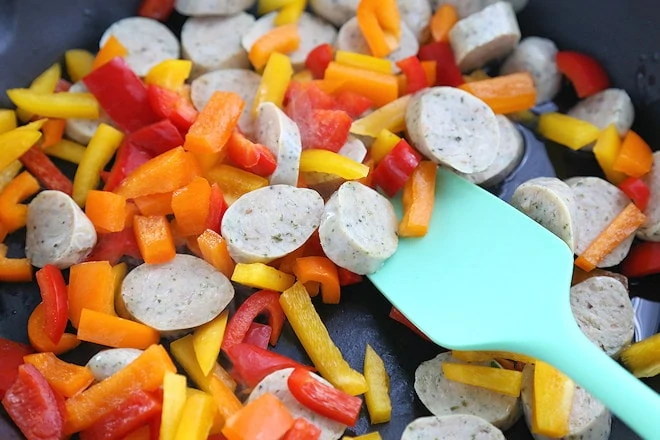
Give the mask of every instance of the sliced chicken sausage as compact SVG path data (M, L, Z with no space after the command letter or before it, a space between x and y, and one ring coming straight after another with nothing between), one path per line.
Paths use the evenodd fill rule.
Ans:
M111 376L132 362L144 352L142 350L131 348L114 348L100 351L90 359L86 365L92 372L96 381L101 381Z
M614 124L620 136L624 136L632 126L635 114L634 108L630 97L625 90L611 88L596 94L581 101L568 111L568 115L591 123L601 129L606 129L609 125Z
M251 8L255 4L256 0L176 0L175 4L175 8L180 14L190 16L203 16L232 15Z
M637 236L643 240L654 241L660 241L660 152L653 152L653 165L651 170L643 179L651 191L648 205L645 211L647 218L646 222L637 230Z
M113 122L103 109L100 109L100 115L98 119L80 119L72 118L66 119L65 134L68 138L83 145L87 145L95 133L99 125L102 123L113 126ZM71 92L88 92L83 82L79 82L72 85L70 89Z
M505 440L503 433L499 429L482 418L471 415L448 415L437 417L434 416L417 418L406 426L400 440L426 440L449 439L493 440Z

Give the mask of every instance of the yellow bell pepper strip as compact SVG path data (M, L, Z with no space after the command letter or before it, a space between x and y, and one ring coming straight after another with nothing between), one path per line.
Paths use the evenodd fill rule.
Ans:
M179 422L181 418L186 401L187 395L186 377L172 372L166 372L164 376L162 390L163 388L163 399L161 417L160 433L159 440L174 440Z
M294 2L296 0L259 0L258 2L257 9L258 15L264 15L270 12L282 9L284 7Z
M124 134L111 126L101 122L85 150L84 154L76 171L73 182L73 199L82 207L85 203L89 191L96 188L100 181L100 173L112 158L122 141Z
M390 380L383 361L371 346L367 344L364 362L364 376L368 385L368 389L365 394L365 400L371 423L375 424L389 422L391 419L392 406L390 396Z
M52 94L55 90L57 84L61 77L61 68L59 63L55 63L34 79L29 88L29 90L37 94ZM24 123L29 121L33 117L35 113L44 116L43 114L29 110L15 103L18 107L17 114L18 118Z
M353 122L350 131L353 134L367 136L376 138L384 128L394 133L402 132L405 128L405 113L412 96L407 95L397 99L378 109L368 115Z
M86 150L85 146L75 142L63 138L60 142L45 149L44 151L47 155L76 164L80 163Z
M293 285L295 281L294 277L286 273L280 271L270 266L260 263L254 263L250 264L238 263L235 268L230 280L243 285L260 289L266 289L281 292L287 289Z
M337 50L335 54L335 61L340 64L359 68L371 71L389 74L393 74L393 66L392 61L383 58L341 50Z
M245 103L239 95L229 92L215 91L205 106L201 111L185 136L184 148L188 151L195 153L218 153L223 150L232 133L237 125L240 116L243 110Z
M293 272L299 282L305 284L311 282L316 282L320 283L322 299L323 303L330 304L338 304L340 300L340 286L337 268L333 262L326 257L320 256L309 256L297 258L293 266Z
M0 194L0 222L6 227L8 232L13 232L25 226L27 219L27 206L21 202L39 191L40 186L38 181L28 171L24 171L17 176L4 188Z
M15 178L22 169L22 165L20 161L17 160L13 161L3 169L0 170L0 192Z
M519 397L522 383L522 373L518 371L495 368L484 366L443 362L442 367L443 373L447 379L457 382L483 388L514 397Z
M98 119L99 115L99 104L91 93L81 93L67 92L47 94L39 93L29 89L9 89L6 93L14 104L18 107L45 117L60 118L64 119L73 118Z
M376 137L374 141L369 148L369 156L377 163L389 153L401 140L401 138L387 129L382 129L380 133Z
M178 91L183 85L190 75L192 68L192 61L179 59L169 59L163 61L152 67L145 78L146 84L153 84L174 91Z
M622 143L618 154L613 165L613 169L632 177L642 177L650 171L653 164L653 152L648 144L633 130L629 130L625 136Z
M596 126L588 122L566 115L558 113L545 113L539 117L538 132L544 137L561 145L567 146L575 151L593 142L598 138L600 131Z
M555 438L565 437L569 432L569 422L575 388L574 383L565 375L550 365L541 361L537 361L535 367L533 381L532 428L532 433Z
M464 362L488 362L497 358L509 359L514 361L535 364L535 359L528 356L512 352L494 351L470 351L452 350L452 357L453 357Z
M81 49L72 49L65 52L64 59L65 57L65 64L68 75L72 82L76 83L89 73L91 72L95 57L91 52Z
M381 73L342 64L332 61L327 67L324 78L328 80L343 81L342 85L339 88L339 92L347 90L357 93L371 100L377 108L394 101L398 98L398 84L396 76L392 74Z
M285 94L293 74L293 69L289 57L280 53L274 52L269 58L264 71L252 105L252 114L256 116L259 105L264 102L271 102L281 108Z
M208 171L206 175L207 179L212 182L218 184L225 198L226 202L230 205L241 196L251 191L267 186L269 184L267 179L257 175L226 164L218 164Z
M355 437L351 437L345 436L342 437L342 440L382 440L382 438L379 432L375 431L373 432L372 432Z
M5 109L0 109L0 135L14 129L17 127L17 118L15 110Z
M39 131L22 128L17 128L2 134L0 134L0 170L2 170L18 159L38 141L42 135Z
M421 161L415 169L404 185L402 200L404 215L398 226L398 235L402 237L423 237L427 233L434 207L437 164L430 161Z
M531 74L527 72L521 72L500 76L490 79L468 82L458 87L477 97L483 101L497 114L506 114L519 111L527 110L535 106L536 98L536 88Z
M362 374L352 369L344 359L340 351L329 336L327 329L312 304L311 299L303 284L298 282L280 295L280 302L287 318L309 357L321 374L325 378L335 386L348 394L355 395L363 394L368 389L366 380Z
M6 258L7 246L0 243L0 281L5 282L27 282L32 281L32 267L30 261L26 258ZM50 342L50 341L44 333L44 337ZM5 227L1 223L0 228Z
M194 352L203 374L207 376L211 373L218 358L228 319L228 311L226 310L211 321L199 327L194 331L192 340Z
M283 53L287 53L295 51L300 46L300 36L298 32L297 24L293 23L276 27L263 35L254 42L249 51L248 57L255 70L260 71L267 63L271 55L276 52Z
M100 49L93 61L92 65L91 70L94 70L100 67L109 61L116 57L125 57L128 53L127 48L123 46L121 42L112 34L106 41Z
M612 124L600 133L593 150L595 157L607 180L616 185L617 185L628 177L622 172L614 170L614 165L621 148L621 140L615 126Z
M660 333L635 343L628 347L622 352L621 357L622 362L631 373L638 378L649 377L653 377L660 374Z
M243 409L227 420L226 424L222 430L222 434L229 440L250 440L254 439L265 440L276 440L281 439L292 426L294 422L294 418L284 404L274 395L270 393L266 393L247 404Z
M297 72L292 75L291 80L292 81L304 83L304 82L308 82L314 80L314 77L313 72L307 69L303 69L303 70Z
M280 26L294 23L298 22L307 5L307 0L293 0L292 2L282 8L281 8L279 12L275 18L274 23L276 26Z
M633 234L646 220L646 216L636 207L634 203L630 203L624 208L600 234L594 239L584 251L575 261L575 265L583 270L588 272L596 268L599 263L627 238Z
M182 410L180 420L178 424L174 438L176 440L206 440L210 432L216 410L211 396L201 391L193 389L187 389L187 397Z
M361 0L358 5L356 13L358 24L362 34L368 45L372 54L377 57L382 58L386 56L398 48L400 44L401 32L401 20L397 4L395 0Z
M363 178L367 176L369 172L369 167L339 154L328 150L314 149L307 149L302 152L300 160L300 172L318 172L332 174L348 180L353 180Z

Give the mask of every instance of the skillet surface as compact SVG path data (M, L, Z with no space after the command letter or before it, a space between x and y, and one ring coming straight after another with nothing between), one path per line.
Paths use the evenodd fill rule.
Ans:
M657 150L660 145L660 132L656 129L660 116L660 25L660 4L655 0L579 0L530 0L530 5L518 16L524 35L538 35L553 39L561 49L573 49L593 54L603 62L615 87L625 88L630 94L637 110L634 128ZM4 90L13 87L24 87L48 66L61 58L65 50L75 48L97 49L100 35L112 22L135 13L139 0L0 0L0 107L10 106ZM369 282L345 289L339 306L317 305L332 337L353 367L361 369L365 346L368 342L383 357L391 376L393 413L391 423L370 428L365 411L353 431L347 431L347 435L358 434L377 428L385 440L398 439L406 424L416 417L430 415L416 397L413 387L414 372L419 363L436 355L442 349L423 340L401 325L388 318L390 306ZM525 132L527 151L522 164L503 184L491 190L507 200L518 184L535 176L556 174L560 177L598 174L598 167L589 156L550 145L546 149L529 132ZM2 283L0 287L0 336L27 343L26 324L29 314L40 300L36 285ZM657 331L657 308L659 277L650 277L640 281L631 279L631 295L642 297L642 306L648 313L639 323L646 333ZM276 351L309 363L290 328L286 327ZM99 347L86 345L63 357L70 361L84 364ZM20 439L20 435L4 413L0 416L0 439ZM611 440L631 440L639 438L618 420L614 420ZM21 256L24 236L16 233L8 239L10 256ZM531 437L522 421L505 434L508 439L525 440ZM175 15L168 24L178 33L184 18ZM568 103L575 99L568 91L559 102ZM660 378L648 382L655 390L660 390ZM57 163L70 172L72 168L63 162ZM444 311L438 310L440 320Z

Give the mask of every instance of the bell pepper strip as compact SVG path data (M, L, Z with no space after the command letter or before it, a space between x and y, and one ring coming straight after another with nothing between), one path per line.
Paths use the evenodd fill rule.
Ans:
M499 368L494 368L486 366L443 362L442 367L443 373L447 379L457 382L490 390L502 394L514 397L519 397L522 384L522 373L518 371Z
M313 73L307 68L294 73L291 78L291 82L305 83L315 80ZM322 80L322 75L316 80ZM332 60L332 56L328 62L328 63Z
M82 159L76 171L73 182L73 198L80 206L84 206L89 191L96 188L100 181L100 174L103 169L112 158L115 152L120 145L124 136L122 133L109 125L101 123L91 139L86 149Z
M601 131L594 125L588 122L566 115L558 113L545 113L540 116L537 129L539 133L547 139L575 150L579 149L597 140Z
M149 18L163 22L167 21L174 11L175 0L142 0L137 15L144 17Z
M181 88L190 75L192 68L192 61L180 59L167 59L152 67L145 78L145 84L153 84L176 92Z
M377 431L373 431L375 432L372 432L355 437L350 438L346 436L342 437L342 440L382 440L382 438L379 432Z
M425 340L430 341L430 339L410 321L397 309L394 307L392 307L388 316L392 319L404 325L416 333Z
M291 286L295 281L294 277L262 263L250 263L252 264L237 263L231 276L231 280L237 283L254 288L273 290L278 292L282 292Z
M260 176L266 177L270 175L275 171L277 164L276 158L270 150L263 145L252 142L242 134L234 130L229 139L227 145L227 156L233 163L242 169Z
M116 348L131 348L144 349L154 344L157 344L160 338L158 331L140 323L88 309L83 309L80 316L77 336L79 340L85 341Z
M351 159L331 151L318 149L307 149L302 152L300 160L300 172L321 172L335 175L348 180L353 180L366 177L369 171L368 167Z
M426 73L418 57L416 56L411 56L404 59L397 61L396 64L404 74L406 78L405 94L412 94L433 84L428 82ZM400 96L403 93L399 93Z
M203 391L210 392L210 380L213 375L213 371L205 375L200 365L195 352L193 340L193 335L188 335L174 341L170 344L170 351L176 360L182 367L189 378Z
M226 202L231 205L237 199L241 196L249 192L269 185L266 178L257 175L226 164L218 164L208 171L206 177L212 182L217 183L223 194Z
M45 149L44 152L49 156L55 157L75 164L79 164L84 154L86 147L77 143L63 138L61 141L54 145Z
M56 144L61 141L63 136L66 125L66 121L63 119L59 119L51 118L46 121L42 127L43 138L40 147L44 149Z
M170 120L165 119L153 124L148 125L137 130L129 135L129 140L137 147L147 152L153 156L156 156L184 144L184 139L179 130Z
M38 94L51 94L55 92L58 82L61 78L61 68L59 63L55 63L48 68L32 81L29 90ZM36 113L17 105L17 115L22 122L27 122L35 116ZM45 115L39 113L41 116Z
M115 276L112 271L112 267L108 261L92 261L78 264L71 266L69 276L69 283L67 291L68 307L68 316L74 328L78 328L81 314L83 309L93 310L108 315L115 315L114 304L114 284Z
M440 5L433 15L430 22L430 31L433 41L449 42L449 33L450 31L459 19L459 17L455 6L449 3Z
M305 9L307 5L307 0L293 0L292 2L282 7L274 19L274 23L276 26L280 26L293 23L297 23Z
M660 243L656 242L637 242L632 248L623 263L622 268L622 272L625 276L635 278L660 273Z
M336 387L345 392L352 395L358 395L364 393L367 389L367 385L363 375L352 369L344 359L341 353L330 337L326 328L314 307L309 296L302 283L298 282L280 295L280 302L287 318L309 357L321 374L325 378Z
M494 78L488 74L485 70L481 69L478 69L466 75L464 75L465 82L468 83L472 82L486 80Z
M376 107L381 107L388 103L395 101L398 97L398 83L395 75L382 73L345 65L334 61L329 63L326 69L324 78L330 80L343 81L339 90L349 90L361 94L372 101Z
M265 314L272 329L270 343L274 346L277 342L285 320L285 315L279 302L280 293L272 290L260 290L247 298L239 307L229 321L222 345L222 350L226 351L234 345L242 342L251 324L258 315Z
M251 439L270 440L279 440L292 426L294 422L294 418L289 411L279 399L270 393L266 393L258 398L248 403L245 407L228 419L222 430L222 434L229 440L247 440Z
M649 377L653 377L660 374L660 356L658 356L658 345L660 342L660 334L656 334L652 336L637 342L624 349L621 355L621 360L628 370L636 377L640 378Z
M211 373L220 353L220 349L226 328L228 317L228 311L226 310L211 321L197 328L193 333L193 346L197 360L204 375L208 376Z
M36 367L48 382L53 389L61 395L67 398L72 396L85 389L94 382L94 376L92 372L88 367L77 365L63 361L58 358L51 352L41 353L29 354L24 357L24 362L32 365Z
M89 93L66 92L50 94L45 94L36 92L30 89L10 89L5 91L13 103L20 108L39 115L43 117L64 119L73 118L98 119L99 115L99 104L93 95Z
M56 166L39 146L33 145L20 157L20 161L27 170L43 184L44 188L63 192L71 196L73 189L73 184L69 178Z
M556 55L556 61L558 70L570 80L579 98L585 98L609 88L610 82L607 73L600 63L594 58L588 55L582 53L571 51L559 51Z
M388 196L393 197L405 184L421 161L422 156L416 151L403 139L378 163L373 172L373 179L374 184L380 187Z
M113 283L115 311L116 314L121 317L127 319L131 318L130 314L126 309L125 303L121 297L121 287L124 279L128 271L128 267L126 263L122 262L112 266Z
M237 123L245 104L241 97L235 93L215 91L206 105L201 111L185 137L184 148L188 151L199 153L217 153L223 150Z
M262 324L255 322L253 322L250 326L242 343L253 345L263 349L267 349L271 333L272 335L272 329L270 326Z
M261 36L253 43L248 52L248 59L258 72L267 64L271 54L278 52L284 54L294 51L300 46L300 37L297 24L292 23L287 25L278 26Z
M81 343L75 335L68 333L64 333L58 343L54 345L46 334L46 317L44 305L40 304L35 307L28 320L28 329L27 327L28 337L31 345L37 352L51 352L57 355L67 352L75 348Z
M0 170L4 169L16 160L17 160L39 140L42 136L40 132L35 130L20 129L19 128L0 134Z
M8 232L13 232L25 226L27 219L27 205L20 203L37 192L40 188L38 181L27 171L23 171L10 182L0 193L0 222L6 227Z
M166 217L162 216L147 216L135 215L133 223L133 227L137 244L141 255L145 262L151 264L157 264L169 261L175 257L176 252L174 240L171 229Z
M33 353L32 347L3 338L0 338L0 400L4 396L5 392L9 389L16 379L18 374L18 367L24 363L23 357Z
M401 237L421 237L427 234L434 206L436 174L438 165L430 161L421 161L415 169L404 185L402 200L403 210L404 213L398 227L398 235Z
M205 225L207 229L217 232L220 232L221 223L228 206L223 194L217 183L212 183L209 201L209 210Z
M362 275L356 274L344 268L337 266L337 269L340 286L342 287L359 283L363 281Z
M257 3L257 12L260 16L283 8L291 3L295 0L259 0Z
M44 309L46 323L45 328L45 333L53 344L58 344L66 328L68 320L68 308L67 289L64 278L60 270L55 266L48 264L36 272L35 277L39 287Z
M5 109L0 109L0 134L2 134L17 128L17 118L15 110Z
M60 405L61 401L40 372L32 364L25 364L18 367L18 372L16 380L5 394L2 400L2 404L8 415L27 439L59 439L63 437L64 414Z
M609 182L617 185L627 178L624 173L614 170L614 164L619 154L621 147L621 140L615 126L611 124L599 134L598 138L593 148L593 152L598 163Z
M653 163L653 152L650 147L636 132L629 130L622 141L620 149L612 167L614 171L619 171L629 176L638 178L643 176L651 170Z
M636 207L634 203L629 203L612 221L590 244L585 250L575 261L575 265L588 272L596 268L600 261L615 249L624 240L635 232L646 220L646 216Z
M644 212L648 204L650 197L650 190L647 184L641 179L634 177L629 177L618 185L619 189L621 190L630 198L640 211Z
M132 227L127 227L121 231L116 233L100 234L98 236L97 242L90 255L88 256L86 261L107 261L112 265L116 265L123 256L128 256L138 260L142 258L136 241L134 232Z
M384 128L394 133L402 132L405 128L405 113L412 95L406 95L376 110L368 115L353 122L350 129L351 134L367 136L375 138L379 135Z
M302 417L297 417L294 421L293 425L282 438L282 440L319 440L321 433L321 429L316 426Z
M393 64L390 60L369 55L352 52L342 50L338 50L335 54L335 61L340 64L359 68L371 71L389 74L393 74Z
M345 90L337 93L335 97L338 109L345 111L352 118L357 118L359 117L372 107L373 104L371 100L355 92Z
M113 35L111 35L105 42L96 55L93 61L91 68L92 71L97 69L115 58L124 58L128 53L128 49Z
M183 407L181 417L174 438L176 440L206 440L213 424L213 420L216 410L212 397L206 393L198 390L188 389L187 393L187 397Z
M132 132L142 127L158 121L158 117L149 104L146 87L139 78L131 69L122 58L115 57L86 76L83 81L88 90L95 96L99 104L118 127L125 132Z
M334 54L333 53L334 50L331 44L324 43L315 47L307 56L305 62L305 66L312 74L314 79L323 79L326 68L333 59Z
M158 434L152 434L152 426L156 424L155 420L157 420L157 418L151 419L149 424L143 424L142 426L126 435L122 440L156 440Z
M0 281L7 282L27 282L32 281L32 267L29 259L25 258L8 258L4 255L7 253L5 248L0 248L3 255L0 255ZM5 226L0 222L0 234L7 235Z
M284 98L286 92L293 73L293 68L289 57L280 53L274 52L268 59L266 64L252 104L252 114L256 117L259 105L265 102L271 102L281 108L283 104Z
M208 229L198 236L197 241L204 259L207 262L215 267L219 271L229 278L232 274L234 270L235 264L228 252L227 244L223 237L218 232Z
M452 49L449 43L445 41L438 41L421 46L418 52L419 59L423 61L436 61L436 73L435 86L445 86L458 87L465 82L460 70L457 65Z
M134 198L133 201L136 205L140 213L141 214L146 216L157 215L164 215L162 216L173 214L172 205L172 195L171 191L166 193L161 193L148 195Z
M401 140L401 138L387 129L383 129L376 137L369 149L369 155L376 163L380 162Z
M349 394L331 386L325 384L313 378L308 370L300 369L294 369L288 378L287 383L289 390L296 400L306 407L318 414L349 426L355 426L357 421L362 404L362 399Z
M207 229L207 221L209 214L209 205L211 193L211 187L208 181L202 177L194 177L191 182L179 189L175 190L172 194L172 210L176 220L179 233L185 236L198 235Z
M108 191L90 190L87 199L85 206L85 213L95 227L97 233L103 233L118 232L124 229L127 208L126 203L126 197Z
M115 191L127 176L140 166L144 164L155 156L139 148L130 141L130 137L125 137L118 148L113 165L109 173L102 172L101 176L105 184L103 188L106 191Z
M384 58L395 50L400 46L401 32L401 21L397 3L393 0L380 1L370 0L361 0L357 6L356 14L359 28L371 52L375 57Z
M507 75L503 75L490 79L469 82L460 86L461 89L470 93L483 101L497 114L506 114L530 109L535 106L536 98L536 88L532 76L527 72L520 72Z
M304 284L311 282L320 282L322 299L325 304L338 304L340 299L340 284L336 266L328 257L314 256L297 258L293 267L293 273L298 281Z
M381 358L369 344L367 344L364 362L364 375L369 389L365 393L365 401L370 418L371 424L375 424L389 422L391 419L392 406L390 396L390 380L384 364Z
M182 415L187 396L186 395L186 377L182 375L170 372L166 372L163 381L163 397L161 417L161 424L160 428L159 439L164 440L174 440L177 428Z
M95 57L91 52L83 49L72 49L66 51L64 55L66 70L69 78L75 83L80 81L84 77L91 72Z
M537 361L535 367L533 380L534 384L532 422L531 431L535 434L556 438L565 437L569 432L569 421L575 387L574 383L565 375L545 362Z
M198 112L190 102L182 97L176 92L152 84L148 86L147 92L149 104L155 113L161 118L168 118L184 135L188 131L198 116Z

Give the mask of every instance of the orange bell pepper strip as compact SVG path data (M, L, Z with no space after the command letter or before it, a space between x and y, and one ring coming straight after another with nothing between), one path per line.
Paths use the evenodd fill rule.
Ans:
M206 173L208 180L218 185L228 204L232 203L241 196L251 191L267 186L269 184L267 179L257 175L226 164L218 164Z
M213 230L207 229L197 237L197 242L204 260L215 267L219 271L229 278L233 273L235 267L235 263L228 252L227 244L223 237Z
M653 152L650 147L636 132L629 130L624 138L617 156L613 165L613 169L632 177L641 177L650 171L653 163Z
M133 226L138 247L143 258L148 264L155 264L167 262L174 258L176 253L174 239L171 229L166 217L162 216L146 216L136 215L133 222Z
M7 258L6 256L8 248L5 244L0 243L0 281L7 282L27 282L32 280L32 267L30 261L26 258ZM0 222L0 236L7 235L7 228Z
M165 193L153 194L136 198L132 200L136 205L140 214L147 216L158 215L168 215L173 214L172 205L172 193L170 192Z
M24 356L24 362L34 365L46 379L53 389L65 397L68 398L87 388L94 380L94 376L91 370L87 367L77 365L63 361L58 358L51 352L37 353Z
M293 268L293 272L297 279L304 284L310 282L316 282L320 283L321 294L323 303L330 304L338 304L340 299L340 284L337 269L334 263L326 257L318 256L310 256L296 259Z
M116 57L124 57L128 54L128 50L122 44L114 35L111 35L106 41L100 49L95 58L90 69L94 70L98 68L112 59Z
M176 373L176 368L166 351L161 345L153 345L145 350L137 359L113 375L68 399L65 404L68 417L65 423L65 433L70 434L84 430L94 424L97 420L111 412L118 402L127 394L135 390L154 391L162 385L164 376L166 372Z
M63 136L66 124L66 121L63 119L50 118L43 125L41 130L43 134L43 139L41 144L41 148L45 149L54 145L55 145L61 141Z
M248 440L252 439L269 440L276 440L281 439L284 435L293 425L294 419L290 412L279 399L270 393L266 393L258 398L247 404L244 408L228 419L222 431L223 435L229 440Z
M398 228L398 235L404 237L422 237L427 233L434 207L435 191L435 185L437 169L437 164L430 161L422 161L413 172L409 179L405 183L403 192L402 201L404 214Z
M184 145L185 150L197 153L217 153L223 150L231 134L236 127L240 116L243 110L245 103L239 95L229 92L215 91L205 106L200 112L197 118L186 135Z
M209 204L211 193L211 187L208 181L202 177L195 177L189 184L173 192L171 202L172 206L172 210L177 221L178 232L184 236L199 235L206 229L206 223L209 213Z
M85 206L85 213L95 227L96 231L100 233L118 232L124 229L127 209L125 196L106 191L94 190L90 190L87 196L87 200Z
M250 48L248 55L249 60L258 72L267 64L268 60L272 54L277 52L285 54L297 50L300 44L300 36L298 32L298 27L296 23L292 23L276 27L263 35L256 40Z
M597 264L611 252L628 237L632 234L646 221L646 216L636 207L634 203L629 203L594 240L575 261L575 265L588 272L596 268Z
M450 31L459 19L458 14L454 5L446 3L441 5L432 16L430 24L430 30L433 41L438 41L449 42L449 33Z
M64 353L77 347L81 341L74 335L70 333L64 333L61 338L58 344L53 344L49 337L45 334L45 324L46 322L44 306L41 302L33 311L28 320L28 326L27 330L30 343L35 350L39 352L51 352L56 355Z
M115 276L112 270L112 266L106 261L93 261L73 265L70 269L68 291L69 318L74 328L78 328L81 314L83 309L89 309L109 315L116 315L114 308L114 284Z
M390 102L395 101L398 97L398 84L396 76L392 74L381 73L342 64L333 61L328 66L325 72L325 79L329 80L342 81L338 91L348 90L353 92L358 93L372 101L376 107L380 107Z
M14 178L0 193L0 222L6 227L9 232L13 232L25 226L27 219L27 206L20 203L37 192L40 188L39 183L29 172L25 171Z
M153 344L157 344L160 338L159 332L143 324L92 310L88 309L83 309L81 313L80 318L77 336L79 340L85 341L116 348L130 348L145 349Z
M490 79L465 83L458 87L477 97L486 103L497 114L504 114L527 110L534 107L536 99L536 88L532 76L527 72L520 72L512 74L500 76Z
M368 45L372 54L376 57L383 58L398 48L400 44L401 32L401 20L397 4L395 0L361 0L358 5L356 13L358 24L362 34Z

